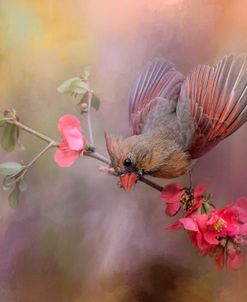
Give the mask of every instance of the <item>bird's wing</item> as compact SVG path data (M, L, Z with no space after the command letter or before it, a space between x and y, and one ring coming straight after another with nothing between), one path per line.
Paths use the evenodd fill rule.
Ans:
M189 149L192 158L196 158L202 155L208 151L223 139L230 135L246 122L247 118L247 74L245 66L246 57L244 53L236 57L232 55L224 57L216 66L212 67L204 65L200 65L193 70L191 74L187 77L182 86L177 108L177 115L182 114L181 109L185 103L189 104L191 116L194 122L194 134L191 141Z
M166 101L168 100L176 103L178 99L181 85L184 80L184 76L176 70L173 64L161 58L157 58L152 61L148 62L144 69L138 76L134 82L130 91L129 98L129 120L133 130L133 134L140 134L142 131L149 112L157 103L157 97L162 98Z

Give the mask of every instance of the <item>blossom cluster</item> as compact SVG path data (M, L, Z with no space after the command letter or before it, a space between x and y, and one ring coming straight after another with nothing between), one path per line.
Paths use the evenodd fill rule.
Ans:
M207 255L211 256L214 260L215 265L217 270L221 270L225 265L229 271L236 270L240 268L243 262L243 255L241 248L247 245L247 198L241 198L231 204L219 209L215 209L211 202L209 197L206 193L207 185L197 185L194 189L181 187L177 184L169 184L165 186L161 195L161 199L165 201L166 205L166 215L171 216L176 215L180 209L183 210L183 217L179 219L168 227L169 230L174 230L185 229L193 246L198 249L202 256Z

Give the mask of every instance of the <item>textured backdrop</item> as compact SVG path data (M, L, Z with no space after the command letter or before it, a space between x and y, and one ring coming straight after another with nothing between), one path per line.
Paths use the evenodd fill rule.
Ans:
M15 210L9 207L6 193L0 192L0 300L6 302L69 302L170 301L245 302L247 293L246 282L247 265L235 273L215 273L211 259L201 258L193 249L184 234L166 232L163 228L173 220L164 216L164 207L157 192L139 183L132 192L126 193L119 189L116 179L97 173L97 163L88 158L79 161L71 169L58 168L53 159L53 151L49 151L33 168L27 176L28 190L22 195L19 208ZM127 0L123 1L109 0L7 0L0 0L0 110L14 106L23 122L58 139L56 127L58 118L65 113L77 114L74 108L75 102L69 97L58 94L56 88L65 79L81 74L83 66L92 65L91 85L102 100L100 111L93 114L96 140L100 151L106 153L103 138L103 130L125 135L130 132L127 120L127 101L128 89L137 71L151 58L161 56L173 61L182 72L187 73L198 63L215 64L224 54L247 52L247 3L243 0L228 1L218 0ZM246 125L235 134L197 162L193 174L194 182L206 182L218 206L228 203L243 195L247 196ZM27 134L21 132L21 138L27 150L18 149L9 155L0 150L0 161L22 159L27 162L43 147L43 143ZM183 177L179 181L186 184L187 178Z

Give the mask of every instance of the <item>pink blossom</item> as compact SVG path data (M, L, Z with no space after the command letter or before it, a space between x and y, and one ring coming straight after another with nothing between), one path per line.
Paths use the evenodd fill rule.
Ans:
M219 271L223 269L225 262L225 250L223 246L219 245L212 250L211 255L213 257L216 270Z
M195 187L193 193L191 202L186 205L186 211L185 215L188 216L190 215L198 209L203 203L203 196L206 191L207 187L207 185L205 184L200 184L196 186Z
M189 237L192 243L192 245L200 250L201 255L206 255L214 247L220 242L217 240L212 240L212 237L208 238L204 236L205 232L207 228L208 215L206 214L200 214L196 215L193 215L193 217L188 217L182 218L177 221L173 224L168 227L168 229L173 230L178 230L182 228L182 227L186 230L188 231Z
M198 186L192 191L185 189L181 198L179 195L181 188L173 185L171 191L167 190L169 194L166 197L170 203L177 203L177 199L180 198L180 202L185 206L185 217L181 218L167 228L171 230L178 230L182 228L186 231L191 241L193 246L199 250L201 255L210 255L214 260L216 269L221 270L225 264L229 271L236 270L240 268L243 262L243 255L240 248L247 245L247 198L240 198L234 203L217 210L213 209L203 198L206 188L205 184ZM203 209L206 213L200 214ZM199 207L204 204L204 207ZM195 213L198 208L199 210Z
M240 252L241 251L233 246L231 246L227 248L227 258L226 263L228 271L238 270L242 265L243 263L243 254Z
M83 150L86 142L85 138L81 132L81 128L80 121L75 117L71 115L64 115L59 119L58 124L58 129L62 139L58 149L55 154L55 160L59 166L64 167L68 167L72 165L79 156L83 154Z
M247 199L245 198L241 198L234 203L223 208L216 210L212 212L208 222L209 229L216 231L217 237L224 237L228 236L232 238L236 236L242 235L247 236L247 205L246 207Z
M202 197L206 191L207 189L207 185L205 184L198 184L200 185L196 185L194 189L194 198L198 199Z
M247 198L243 197L239 198L239 199L235 201L234 206L238 209L239 215L240 220L244 223L247 222Z
M169 184L164 187L161 195L161 199L165 201L167 206L165 211L168 216L174 216L179 210L181 206L180 201L182 196L185 191L185 189L184 189L177 184L173 183L171 184Z

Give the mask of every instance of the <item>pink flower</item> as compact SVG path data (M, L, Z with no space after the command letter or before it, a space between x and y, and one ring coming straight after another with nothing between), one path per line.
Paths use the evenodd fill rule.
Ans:
M181 206L180 201L182 196L185 191L185 189L184 189L177 184L173 183L165 186L161 194L161 199L166 202L167 208L166 206L166 211L165 211L168 216L174 216L179 210Z
M197 215L193 215L193 217L187 217L179 219L178 221L168 227L168 229L173 230L178 230L182 228L182 227L186 230L188 231L189 237L192 243L192 245L200 250L201 255L205 255L209 253L219 242L218 240L212 240L212 238L208 238L203 235L205 234L207 227L208 215L206 214L199 214Z
M64 115L59 119L58 124L58 129L62 139L58 149L55 154L55 160L59 166L64 167L68 167L72 165L79 156L83 154L83 151L86 141L85 137L82 135L80 121L75 117L71 115Z
M216 270L219 271L223 269L225 262L225 248L223 246L219 245L212 250L211 255L213 257Z
M216 210L212 212L208 222L209 230L214 233L218 237L226 237L235 238L235 236L247 236L247 198L241 198L234 203L223 208Z
M219 237L233 236L239 233L239 227L240 225L239 220L238 213L237 209L233 206L228 206L221 209L212 212L211 216L208 222L208 225L211 230Z
M227 258L226 263L228 271L238 270L242 265L243 263L243 255L238 248L235 247L231 245L227 248Z
M206 191L207 187L207 185L205 184L200 184L194 187L193 195L190 202L186 205L186 216L188 216L190 215L198 209L203 203L203 196Z
M225 264L229 271L236 270L240 268L243 262L243 255L240 250L242 247L247 245L247 198L240 198L234 203L223 208L217 210L210 208L205 208L208 213L202 214L193 214L180 219L167 228L171 230L177 230L184 228L188 234L193 246L199 250L201 255L210 255L214 260L216 269L221 270ZM198 188L194 190L193 198L185 200L188 206L188 200L198 200L199 205L201 200L204 206L209 205L202 199L205 189ZM184 194L183 194L182 201L187 198Z
M186 188L182 188L179 184L171 183L173 184L169 184L164 187L161 195L161 199L165 201L167 206L166 209L166 214L169 216L174 216L178 212L182 205L183 209L184 207L185 212L185 216L189 216L199 208L203 203L203 196L206 190L207 186L203 184L198 185L192 190Z
M247 223L247 198L242 197L235 201L234 205L237 209L239 214L239 218L242 223Z

